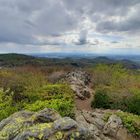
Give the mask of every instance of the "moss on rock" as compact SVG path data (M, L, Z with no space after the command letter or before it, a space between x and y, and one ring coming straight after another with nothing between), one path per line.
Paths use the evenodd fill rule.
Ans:
M0 122L0 140L59 140L68 139L81 140L81 136L82 138L84 135L85 140L86 140L86 136L85 134L77 123L77 122L72 119L68 117L62 118L55 110L46 108L46 109L43 110L35 113L26 111L19 112L12 115L8 118Z

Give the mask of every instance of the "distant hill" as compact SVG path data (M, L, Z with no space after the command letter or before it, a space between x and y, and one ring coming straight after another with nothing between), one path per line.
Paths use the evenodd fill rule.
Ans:
M8 67L17 66L24 65L29 63L33 63L32 62L35 58L36 57L21 54L16 54L12 53L10 54L1 54L0 57L0 66L4 66Z
M125 67L131 69L140 69L140 64L137 63L133 61L125 59L121 60L117 60L106 57L87 58L68 58L54 58L38 57L27 55L20 54L16 54L12 53L13 54L0 54L0 67L13 67L27 65L31 65L48 66L63 66L80 67L85 67L96 66L96 65L101 63L104 64L117 64L117 63L121 64Z

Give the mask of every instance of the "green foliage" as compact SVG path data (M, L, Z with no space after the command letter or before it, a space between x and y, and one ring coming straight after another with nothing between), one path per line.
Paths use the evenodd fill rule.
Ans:
M115 113L122 119L124 125L128 130L129 132L133 133L138 136L140 137L140 116L131 114L130 113L120 112Z
M2 90L1 88L0 93L0 120L1 120L7 117L18 110L13 104L12 97L10 96L5 96L5 94Z
M42 86L47 83L46 79L43 77L45 77L42 72L38 70L34 70L32 67L21 67L23 68L18 68L14 70L0 70L0 87L4 89L4 91L8 90L8 93L6 94L12 95L14 101L20 101L25 100L25 98L29 100L35 100L34 98L38 96L36 95Z
M122 93L112 93L112 91L111 91L107 88L101 88L96 90L94 98L91 104L92 107L97 108L114 109L121 109L122 111L126 111L132 113L140 115L140 96L138 95L134 95L134 94L127 96L123 95L125 96L119 95Z
M48 85L42 88L40 92L43 92L41 93L40 94L40 100L37 100L37 101L30 104L26 104L25 107L25 109L33 111L36 111L41 110L45 108L52 108L56 110L63 116L69 116L73 117L74 113L73 110L74 112L74 95L72 91L69 86L61 84L57 84L53 85Z
M4 92L2 91L4 90L0 90L0 120L1 120L7 117L15 112L20 111L18 110L24 109L32 111L37 111L41 110L45 108L52 108L56 110L63 116L67 116L74 117L74 95L72 91L68 85L58 84L54 84L56 85L50 85L46 86L46 85L38 90L38 93L32 93L32 96L33 100L29 100L28 98L32 99L31 98L27 96L26 97L24 100L18 100L15 101L14 97L18 98L19 99L19 94L21 90L20 87L14 89L16 92L11 94L12 93L8 90ZM17 97L16 95L15 97L16 94L14 94L17 93ZM33 97L34 95L34 99Z
M130 133L132 133L137 136L140 137L140 116L125 112L119 111L120 112L115 112L116 115L120 117L123 123L123 124L127 129ZM113 113L109 112L107 113L105 113L104 118L105 121L107 122L109 118Z
M96 91L94 99L92 102L92 107L103 108L120 109L124 111L128 111L128 112L140 115L140 73L136 71L131 71L124 68L120 65L105 65L101 64L92 70L92 74L93 73L95 92Z
M25 66L27 67L17 68L12 70L10 69L4 69L0 70L0 88L4 89L0 92L0 120L1 120L7 117L13 113L20 110L27 109L33 111L37 111L47 107L49 108L53 108L59 111L61 115L66 116L73 116L74 100L74 95L72 91L68 85L60 84L48 84L46 77L46 75L39 69L34 69L33 67L29 67Z
M140 115L140 96L133 95L131 98L127 99L127 103L126 104L128 109L126 110L129 112Z
M73 117L74 113L73 111L74 105L72 100L56 99L52 99L50 100L46 100L44 101L38 100L34 103L30 104L26 104L25 107L25 109L32 111L37 111L41 110L45 108L52 108L56 110L63 116L68 116Z
M69 86L65 84L48 84L48 85L43 87L40 92L41 92L40 94L42 98L42 100L51 99L60 99L64 98L66 99L73 98L74 95L73 92Z
M94 95L94 100L92 102L92 107L99 108L107 108L105 109L110 108L109 97L106 93L106 91L104 90L97 90L95 96Z

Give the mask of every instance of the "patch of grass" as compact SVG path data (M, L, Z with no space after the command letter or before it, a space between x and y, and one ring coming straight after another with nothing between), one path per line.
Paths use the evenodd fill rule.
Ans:
M74 117L74 94L73 92L68 85L60 84L54 84L50 85L46 85L39 89L35 93L33 92L30 94L33 96L26 96L26 99L22 100L16 100L16 103L14 99L13 100L13 95L15 98L15 94L13 92L9 94L9 91L6 91L0 90L0 120L6 118L15 112L19 111L24 109L32 111L37 111L41 110L45 108L52 108L56 110L63 116L67 116ZM18 97L19 93L16 97ZM28 95L27 93L26 95Z
M41 110L45 108L52 108L56 110L63 116L68 116L73 117L74 115L74 96L73 92L68 85L58 84L53 84L55 85L51 85L45 86L45 87L41 89L40 94L40 100L37 100L37 101L30 104L29 103L25 104L25 109L33 111L36 111Z
M49 100L43 100L45 101L38 100L35 102L31 104L26 104L25 107L26 110L34 111L38 111L43 109L46 108L52 108L56 110L63 116L68 116L72 117L74 116L74 112L73 111L74 105L72 100L58 99L53 99Z
M122 120L124 125L128 130L130 132L140 137L140 116L129 113L122 112L118 112L116 113Z

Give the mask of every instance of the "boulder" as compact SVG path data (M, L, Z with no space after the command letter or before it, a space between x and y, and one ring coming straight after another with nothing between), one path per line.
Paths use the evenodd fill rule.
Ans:
M60 118L61 118L60 114L56 111L55 110L46 108L46 109L40 111L34 115L35 120L34 121L43 123L44 122L52 122Z
M35 113L34 112L24 111L19 112L12 115L6 119L1 121L0 124L0 140L70 140L87 140L89 135L88 134L88 130L84 126L80 126L76 121L68 117L66 117L62 118L55 110L46 108L46 109L43 110Z
M55 121L53 125L54 129L57 130L67 130L72 129L77 127L79 125L76 123L77 122L68 117L64 117L66 118L61 118Z
M87 129L88 133L89 136L87 140L138 140L134 136L129 133L128 132L126 128L124 127L123 126L121 118L116 115L113 114L115 114L113 110L107 110L95 109L92 111L86 111L84 110L80 111L76 111L76 117L75 115L76 121L80 126L81 126ZM108 114L112 114L107 121L105 121L106 113Z
M122 120L120 119L121 118L116 115L111 115L109 118L109 119L104 128L103 131L104 134L107 135L114 137L116 137L118 131L122 126Z

